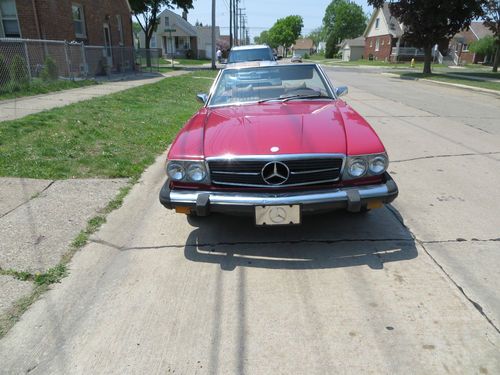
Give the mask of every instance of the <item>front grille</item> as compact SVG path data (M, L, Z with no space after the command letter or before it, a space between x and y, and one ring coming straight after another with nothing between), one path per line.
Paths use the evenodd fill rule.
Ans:
M321 185L339 180L344 158L338 156L330 157L305 157L300 159L293 157L288 159L284 158L275 159L272 157L255 160L220 159L208 161L212 183L215 185L224 186L258 187L273 188L308 185ZM290 173L287 180L280 185L268 184L264 179L262 175L263 168L269 163L275 161L281 162L287 166Z

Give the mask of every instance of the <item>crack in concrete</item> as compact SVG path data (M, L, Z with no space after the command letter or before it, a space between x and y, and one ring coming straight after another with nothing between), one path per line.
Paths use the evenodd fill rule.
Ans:
M204 243L197 243L177 244L153 246L135 247L129 247L116 245L104 240L96 239L90 239L89 242L104 245L121 251L142 250L167 249L172 248L172 249L190 247L211 247L226 246L249 245L266 245L281 244L285 245L304 244L326 244L347 243L370 242L374 243L381 242L404 242L413 243L414 239L404 238L384 238L382 239L347 239L325 240L303 240L281 241L246 241L226 242Z
M399 163L413 161L429 159L440 158L461 157L468 156L481 156L492 155L496 155L500 154L500 151L495 152L477 153L450 154L425 156L407 159L395 160L391 160L391 163Z
M52 180L44 189L32 196L27 200L17 206L5 213L1 215L0 214L0 219L6 216L24 205L28 203L32 200L36 198L41 194L50 188L56 181L57 180Z
M400 215L399 215L390 204L386 206L400 224L410 233L414 240L416 242L421 246L423 250L427 255L441 270L452 283L461 293L473 306L486 320L497 333L500 334L500 328L496 326L492 320L484 311L481 305L472 299L465 291L452 277L437 260L431 254L425 246L425 244L433 243L446 242L464 242L468 241L464 239L460 239L449 241L439 241L433 242L429 241L427 242L419 240L416 236L404 222ZM486 240L487 241L500 241L500 238L496 238L498 239Z
M424 244L431 244L450 243L471 242L500 242L500 238L484 239L471 238L473 239L456 238L458 239L444 240L433 240L427 241L421 240L420 242Z

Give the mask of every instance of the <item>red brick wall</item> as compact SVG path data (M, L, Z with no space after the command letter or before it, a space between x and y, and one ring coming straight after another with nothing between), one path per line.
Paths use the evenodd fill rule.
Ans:
M74 0L35 0L40 30L38 30L32 0L16 0L16 2L22 37L32 39L68 40L66 41L78 40L90 45L104 45L103 23L107 22L110 27L112 45L117 46L120 41L118 26L117 15L121 15L123 32L124 45L128 47L133 46L131 17L125 0ZM86 29L86 38L78 39L75 34L72 17L72 3L83 6Z
M371 54L375 60L389 60L390 58L392 47L391 48L392 36L390 35L385 35L381 36L375 37L370 37L366 38L365 43L364 58L368 59ZM376 51L376 42L377 38L379 41L379 49L380 50Z

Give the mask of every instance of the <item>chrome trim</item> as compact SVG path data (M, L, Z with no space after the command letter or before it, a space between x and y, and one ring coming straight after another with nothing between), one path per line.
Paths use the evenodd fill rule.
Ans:
M235 183L223 182L219 182L215 180L212 181L212 183L222 185L232 186L239 187L252 187L269 189L270 188L278 188L276 189L284 188L304 186L334 182L335 182L339 181L340 177L336 179L324 180L314 181L302 183L293 184L279 185L267 185L259 184L261 185L253 184Z
M328 159L342 158L342 164L341 169L339 175L342 176L346 165L347 158L345 154L337 153L305 153L303 154L283 154L261 155L226 155L204 158L209 163L212 161L279 161L289 161L307 159L323 159L321 158Z
M216 174L233 175L241 175L254 176L258 176L261 174L257 172L235 172L217 171L213 171L211 172Z
M190 190L176 190L174 189L170 191L170 201L174 204L196 204L197 199L199 194L208 194L210 203L214 205L234 205L245 206L268 205L285 205L326 203L331 202L348 201L347 193L351 190L358 190L361 199L382 198L386 197L390 192L385 184L371 185L348 188L324 190L318 191L277 193L249 192L222 192Z
M208 169L211 161L266 161L272 162L279 161L288 161L314 159L342 159L342 164L340 170L339 175L336 179L320 180L312 181L303 183L279 185L247 184L241 183L219 182L212 179L212 183L224 186L247 187L268 188L270 185L276 188L280 188L304 186L334 182L340 181L344 173L344 169L346 165L347 158L345 154L335 153L330 154L324 153L319 153L317 154L311 153L305 154L290 154L256 155L246 155L238 156L228 155L206 158ZM244 172L224 172L223 174L243 175ZM291 172L289 175L306 174L306 172ZM306 171L309 173L319 172L316 170L314 171ZM338 170L338 168L333 168L325 171L334 170ZM212 173L220 173L218 172L208 170Z
M335 171L341 169L339 168L330 168L328 169L315 170L307 171L295 172L291 172L292 175L300 175L314 173L326 172L331 171Z

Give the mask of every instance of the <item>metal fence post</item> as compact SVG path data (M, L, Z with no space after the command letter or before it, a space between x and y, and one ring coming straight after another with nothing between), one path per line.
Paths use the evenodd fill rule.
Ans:
M81 52L83 68L83 74L86 79L88 75L88 68L87 63L85 46L83 42L80 43L81 48Z
M70 65L70 63L68 55L68 44L66 40L64 43L64 49L65 57L67 68L68 76L72 75L71 74Z
M25 54L25 59L30 82L32 81L31 65L30 62L28 46L26 41L23 42Z

